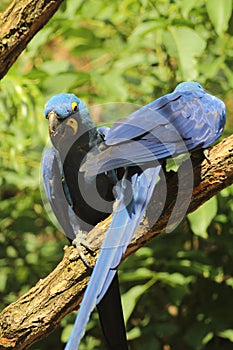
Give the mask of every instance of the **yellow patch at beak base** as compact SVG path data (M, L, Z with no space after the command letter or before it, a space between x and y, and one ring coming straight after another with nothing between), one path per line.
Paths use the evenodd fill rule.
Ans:
M76 132L77 134L78 128L78 122L73 118L69 118L69 119L66 124L67 125L71 127L75 136Z

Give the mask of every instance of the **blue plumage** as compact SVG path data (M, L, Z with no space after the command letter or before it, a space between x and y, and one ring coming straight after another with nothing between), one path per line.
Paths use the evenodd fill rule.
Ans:
M81 169L83 171L87 171L89 175L96 173L98 169L105 171L124 166L129 166L135 163L140 165L157 159L162 159L181 154L194 149L209 147L222 133L226 118L225 106L223 102L216 97L205 92L199 83L192 82L179 84L173 93L168 94L156 100L133 113L123 120L118 122L109 130L105 141L106 149L98 156L98 160L92 161L92 157L91 152L88 156L87 160Z
M83 112L84 110L88 111L85 105L82 100L81 100L73 94L65 94L61 93L56 95L51 98L45 106L44 113L44 114L46 118L51 111L56 111L56 113L59 117L61 119L65 119L71 115L79 109L79 110Z
M44 184L46 195L50 203L52 209L58 221L61 226L67 237L71 240L75 239L75 235L79 228L79 224L78 219L74 212L73 213L72 204L68 188L64 180L64 176L63 172L62 165L59 155L55 148L49 148L45 150L42 161L42 175L44 180Z
M109 130L102 128L100 134L104 142L97 141L89 143L94 148L86 150L87 157L82 159L83 164L79 163L79 174L83 174L85 180L89 185L96 174L107 176L113 180L114 176L110 176L105 172L114 172L116 178L115 169L119 169L123 174L114 188L114 192L116 200L111 224L103 243L80 308L71 337L65 350L76 350L83 335L91 312L96 304L101 301L109 287L124 253L134 234L144 214L156 184L161 168L160 161L183 153L201 148L205 149L221 135L226 119L225 107L222 101L206 92L201 85L195 82L180 83L173 92L164 96L141 108L124 119L119 121ZM46 107L46 112L53 110L60 101L60 97L54 97L51 110L49 102ZM67 118L67 106L66 95L61 95L65 107L63 120ZM53 132L57 134L57 127L62 128L56 120L56 127ZM79 155L80 143L75 149ZM65 171L64 175L68 183L69 179ZM113 349L120 349L118 345ZM94 133L89 131L90 136ZM76 207L73 203L74 212ZM87 115L85 111L85 119Z

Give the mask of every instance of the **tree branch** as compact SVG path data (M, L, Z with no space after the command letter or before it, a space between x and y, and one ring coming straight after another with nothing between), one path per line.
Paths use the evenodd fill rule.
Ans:
M7 73L9 69L36 33L46 24L56 11L62 2L64 0L15 0L1 16L0 41L0 80Z
M78 307L91 274L91 269L84 265L75 248L66 246L63 260L58 265L45 279L41 280L23 296L3 310L0 316L0 349L25 349L37 341L45 337L57 327L61 319L67 314ZM188 196L190 192L190 174L188 170L187 161L180 166L178 173L170 172L164 176L158 184L146 215L127 250L124 258L131 254L144 245L154 237L182 219L186 207L189 214L221 190L233 183L233 134L210 150L208 160L198 157L193 157L194 183L191 201ZM99 247L111 221L111 216L104 221L97 225L88 235L89 242L96 245L96 249L93 255L88 254L87 258L94 264L96 260ZM164 200L165 183L169 191ZM159 218L155 215L161 211ZM182 185L178 187L178 180Z

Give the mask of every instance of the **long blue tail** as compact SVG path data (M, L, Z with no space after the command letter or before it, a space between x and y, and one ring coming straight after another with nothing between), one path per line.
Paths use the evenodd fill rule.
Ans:
M117 268L128 245L132 239L135 232L144 214L156 184L161 167L160 165L153 168L149 168L145 170L140 174L134 174L131 179L133 194L133 200L132 209L130 212L126 205L123 190L119 193L111 224L105 238L98 258L83 298L74 326L71 336L64 350L77 350L81 339L85 332L85 328L88 322L91 313L94 308L102 299L109 287L114 277Z

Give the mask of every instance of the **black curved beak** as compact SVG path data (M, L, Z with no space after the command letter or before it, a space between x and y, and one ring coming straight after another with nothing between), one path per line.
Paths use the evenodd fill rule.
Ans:
M46 118L48 119L49 127L49 131L50 135L55 134L53 133L57 130L56 129L60 124L59 116L53 111L49 112Z

